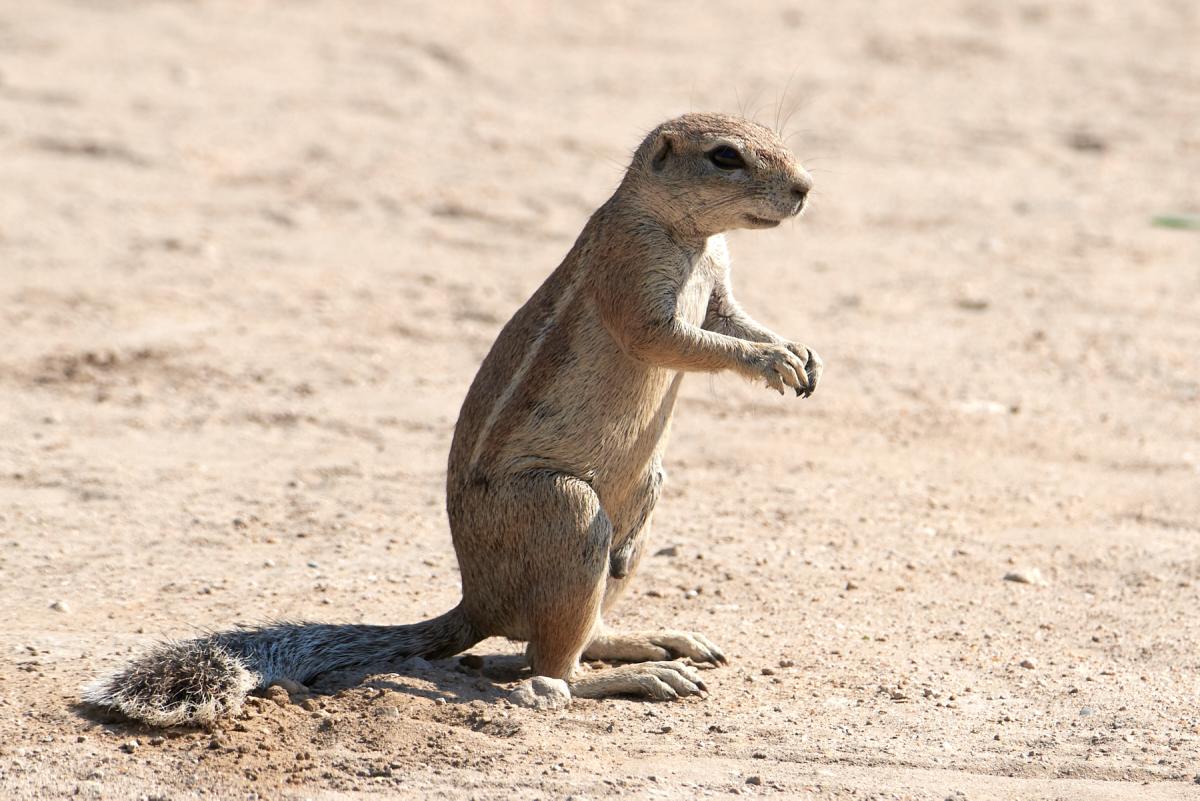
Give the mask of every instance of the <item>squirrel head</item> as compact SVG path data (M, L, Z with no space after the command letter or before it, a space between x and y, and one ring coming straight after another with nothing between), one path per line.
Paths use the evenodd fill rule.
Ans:
M624 184L639 197L650 212L668 227L689 235L709 236L737 228L771 228L803 211L813 180L773 130L736 116L711 113L693 113L665 122L650 132L635 152Z

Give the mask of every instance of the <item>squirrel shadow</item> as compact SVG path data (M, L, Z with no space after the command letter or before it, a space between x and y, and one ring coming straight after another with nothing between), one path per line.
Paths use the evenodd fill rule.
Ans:
M386 689L430 700L442 699L448 703L466 703L477 700L491 703L507 695L509 688L500 685L518 681L530 674L524 656L504 654L484 657L476 655L427 661L419 656L392 663L385 662L365 667L334 670L319 675L308 683L311 694L329 696L345 690L357 688ZM415 686L403 679L416 679L431 683L433 687Z

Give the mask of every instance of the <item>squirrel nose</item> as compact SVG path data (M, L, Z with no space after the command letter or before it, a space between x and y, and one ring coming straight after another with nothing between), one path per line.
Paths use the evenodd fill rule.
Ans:
M791 189L791 197L793 198L794 204L792 214L798 214L803 210L807 196L811 188L811 184L807 182L796 182Z

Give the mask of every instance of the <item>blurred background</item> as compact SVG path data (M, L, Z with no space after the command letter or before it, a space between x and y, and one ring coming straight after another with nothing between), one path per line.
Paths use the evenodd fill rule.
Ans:
M157 637L275 617L396 622L442 611L457 600L457 577L442 508L445 458L461 398L500 327L559 261L591 212L611 194L644 131L687 110L737 112L780 130L817 180L810 211L781 230L730 235L738 297L756 319L820 352L828 365L820 393L800 404L727 376L691 376L678 411L655 535L665 554L648 559L619 625L701 629L736 658L704 705L577 704L563 726L533 718L509 741L400 692L401 723L359 722L331 735L303 770L212 750L207 786L274 793L294 780L314 789L365 791L376 759L399 761L394 784L450 794L631 793L662 782L723 793L748 781L838 798L885 787L940 800L949 785L984 797L1159 798L1141 782L1190 782L1195 768L1200 507L1200 14L1195 2L980 2L973 0L712 3L84 2L0 3L0 639L7 662L0 684L4 740L39 744L22 755L0 749L0 782L30 795L69 787L185 790L190 741L172 741L121 763L124 779L89 774L127 737L70 713L76 685ZM528 780L530 760L545 757L576 771ZM316 737L303 717L280 723L273 739ZM353 694L328 709L347 716L365 696ZM404 749L428 735L442 744L428 753Z

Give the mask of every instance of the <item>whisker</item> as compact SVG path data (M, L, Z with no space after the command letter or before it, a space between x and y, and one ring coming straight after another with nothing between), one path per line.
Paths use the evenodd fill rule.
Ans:
M782 93L777 103L774 129L777 135L783 138L783 129L786 125L786 120L781 127L781 120L784 103L786 102L791 85L799 69L799 64L793 69L786 82Z

